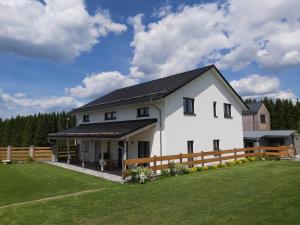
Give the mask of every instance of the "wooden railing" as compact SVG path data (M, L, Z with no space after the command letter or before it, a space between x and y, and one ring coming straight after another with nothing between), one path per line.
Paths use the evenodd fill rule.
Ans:
M78 159L79 156L77 146L70 146L69 152L68 152L68 148L66 146L64 147L59 146L57 149L57 159L60 160L67 160L68 156L68 153L70 154L70 158L73 159Z
M51 161L52 159L52 154L51 147L36 147L32 146L28 147L17 147L9 146L7 147L0 147L0 161L4 160L13 161Z
M199 165L203 166L207 163L215 163L213 162L222 163L223 161L232 160L232 159L236 160L240 158L261 156L263 157L267 156L284 157L289 157L294 156L294 149L288 146L281 146L277 147L257 147L234 149L225 150L217 151L210 151L206 152L204 151L188 154L183 154L181 153L176 155L156 156L145 158L123 160L123 164L122 173L124 179L127 175L127 169L129 166L142 165L147 164L150 169L155 172L158 170L160 170L168 168L170 161L174 161L176 163L184 163L189 166Z

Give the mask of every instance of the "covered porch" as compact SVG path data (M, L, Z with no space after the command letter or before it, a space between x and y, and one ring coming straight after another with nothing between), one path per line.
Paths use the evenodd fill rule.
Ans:
M133 159L141 157L149 157L151 153L151 148L155 131L156 119L146 119L144 120L138 120L114 122L96 123L82 124L64 131L47 135L50 141L56 143L60 140L65 140L67 144L66 158L64 163L94 170L113 174L121 176L124 169L123 160L129 159ZM53 148L53 161L55 162L60 161L58 148ZM76 148L78 157L75 160L71 157L74 152ZM75 143L76 147L71 150L70 143Z

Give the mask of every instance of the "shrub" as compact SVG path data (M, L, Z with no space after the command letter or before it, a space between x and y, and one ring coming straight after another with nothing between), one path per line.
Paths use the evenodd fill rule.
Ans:
M178 175L182 175L186 173L188 173L188 168L186 164L181 163L177 163L176 165L175 163L175 173Z
M243 162L240 160L235 160L235 164L241 164Z
M235 165L235 162L233 161L227 161L226 164L227 166L231 166Z
M138 182L143 184L149 181L150 181L151 177L151 170L149 168L145 167L138 166L131 170L131 181L134 182Z
M202 170L208 170L210 168L208 166L204 166L203 165Z
M202 171L203 169L203 167L196 167L197 171Z
M216 165L212 165L208 166L208 169L214 169L218 168L218 165L214 164Z
M250 162L252 162L256 160L256 158L254 157L249 157L248 160Z
M161 176L166 176L164 177L169 176L172 175L170 173L170 169L169 168L161 170Z
M221 163L217 165L219 166L217 167L222 168L227 167L227 164L225 163Z
M176 170L174 161L172 161L168 163L168 167L170 171L170 175L172 176L175 176L176 174Z
M244 163L248 162L248 159L244 158L240 160L243 164Z

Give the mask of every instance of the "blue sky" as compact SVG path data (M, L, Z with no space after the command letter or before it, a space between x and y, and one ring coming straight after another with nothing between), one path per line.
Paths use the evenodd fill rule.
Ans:
M299 1L291 0L273 2L269 0L263 2L255 0L247 2L235 0L223 1L152 1L126 0L122 1L110 0L68 0L64 1L54 0L35 1L27 0L2 0L0 6L0 117L5 118L19 114L68 110L87 102L114 89L177 73L205 65L214 63L242 96L282 98L289 98L295 101L300 95L300 22ZM256 4L260 4L259 10Z

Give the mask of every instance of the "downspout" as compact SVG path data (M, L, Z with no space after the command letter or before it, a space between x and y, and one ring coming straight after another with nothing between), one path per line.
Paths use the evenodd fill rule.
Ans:
M155 108L158 110L159 114L159 125L160 141L160 156L162 156L162 112L160 108L159 107L152 103L152 99L149 103Z

